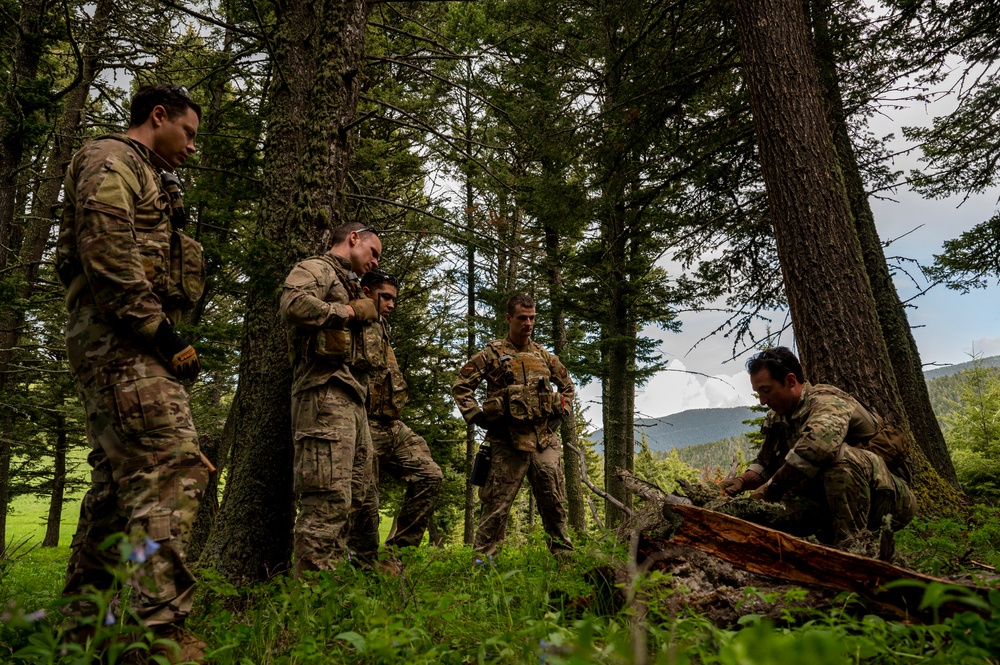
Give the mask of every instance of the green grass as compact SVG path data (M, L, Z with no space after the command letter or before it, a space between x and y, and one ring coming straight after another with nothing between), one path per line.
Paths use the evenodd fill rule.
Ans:
M47 497L39 497L31 495L23 495L14 498L11 504L11 511L7 517L7 535L8 541L18 542L25 539L30 543L40 543L45 535L49 501ZM83 492L66 498L63 507L60 531L59 544L68 546L76 529Z
M579 539L577 552L564 562L550 556L537 529L529 535L516 534L497 560L478 564L468 547L422 548L404 553L405 573L401 578L346 567L301 581L282 576L263 584L237 589L210 571L200 571L200 590L189 626L210 645L212 662L224 665L307 665L333 663L430 663L635 664L634 639L644 638L649 663L745 665L872 663L1000 663L1000 591L993 592L989 603L978 601L980 613L965 612L931 626L896 623L868 614L847 595L823 611L802 607L772 623L748 608L737 628L723 629L696 613L668 609L667 601L683 592L672 589L669 575L654 573L638 578L637 587L647 600L649 611L643 632L633 631L634 607L603 602L588 573L599 566L623 567L623 550L608 540ZM66 557L65 547L20 553L0 566L0 601L9 620L0 624L0 663L97 663L74 647L59 644L58 621L26 621L24 614L41 608L54 615ZM900 534L899 548L925 571L947 564L968 572L969 560L996 561L1000 511L980 508L966 524L924 522ZM944 587L930 587L927 596L932 606L949 598ZM767 595L748 588L746 597L774 603ZM937 534L941 542L929 548L929 534ZM106 637L117 634L118 626L99 633ZM961 556L972 547L976 557Z

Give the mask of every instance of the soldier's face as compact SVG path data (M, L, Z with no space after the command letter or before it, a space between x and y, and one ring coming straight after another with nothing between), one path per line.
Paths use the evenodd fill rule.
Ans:
M513 314L507 314L506 319L510 328L510 336L511 340L519 344L526 343L532 334L535 320L535 309L517 305Z
M375 233L359 234L353 231L349 237L349 259L352 265L352 270L359 276L377 268L382 249L382 243Z
M189 156L195 153L197 149L194 142L199 126L198 115L189 107L172 119L163 106L156 106L150 116L153 132L151 149L175 169L186 161Z
M388 319L394 309L398 293L397 287L391 284L383 283L373 290L366 287L364 289L365 293L376 303L381 318Z
M761 405L768 407L781 417L789 415L797 408L801 396L802 384L798 382L794 374L790 373L781 381L774 378L769 369L765 368L751 375L752 390L756 393Z

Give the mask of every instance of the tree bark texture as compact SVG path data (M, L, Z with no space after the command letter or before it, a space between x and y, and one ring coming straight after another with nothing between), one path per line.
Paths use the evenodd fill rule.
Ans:
M471 358L477 351L475 322L476 306L476 262L475 245L471 241L475 233L474 216L474 193L471 178L471 162L467 162L465 173L465 202L466 228L470 241L466 249L467 257L467 290L466 295L467 357ZM474 545L475 527L476 487L471 483L472 469L477 450L475 425L467 424L466 431L466 479L464 499L464 508L463 541L466 545ZM468 86L465 92L464 117L466 155L471 154L473 121L470 92ZM466 62L467 76L471 82L471 63Z
M876 304L876 310L902 403L903 412L917 443L938 475L957 488L958 479L937 419L932 408L920 356L903 305L894 286L850 136L830 30L829 15L832 10L829 0L815 0L812 5L815 51L836 153L845 184L858 238L861 245L865 269Z
M803 4L795 0L737 0L734 5L744 69L780 262L799 353L808 380L833 384L845 389L901 429L912 442L875 305L827 118ZM955 495L932 469L920 449L914 446L915 488L923 510L947 503L945 511L955 506Z
M904 569L884 562L816 544L734 517L695 506L667 504L663 506L663 516L672 529L670 544L683 544L709 553L745 570L793 583L810 584L856 593L885 607L894 608L900 619L917 617L938 624L941 611L946 616L971 609L963 603L946 603L938 610L920 607L926 585L934 582L951 585L955 583ZM885 584L897 580L911 580L922 584L884 589ZM963 585L965 589L986 599L990 589ZM650 543L655 549L656 539Z
M58 420L55 447L53 454L54 458L53 479L46 525L46 531L42 543L42 547L57 547L59 543L60 528L64 502L66 479L66 459L68 447L68 441L66 421L65 416L59 416Z
M222 505L201 560L213 566L233 583L254 583L289 567L295 509L292 491L291 370L287 353L287 331L278 314L280 285L294 262L329 249L330 230L342 222L342 194L351 144L349 129L356 113L367 6L363 0L317 0L277 3L277 28L272 40L275 73L267 99L268 120L265 175L255 265L251 271L239 385L227 427L231 462Z
M578 449L575 404L570 404L570 415L561 423L560 433L562 441L571 445L563 447L563 464L567 505L567 514L569 526L579 531L586 531L586 521L582 479L579 458L573 449ZM551 307L553 351L558 357L565 353L568 344L565 317L563 278L561 268L561 245L558 232L552 225L546 225L545 238L547 259L546 268L549 284L549 298Z

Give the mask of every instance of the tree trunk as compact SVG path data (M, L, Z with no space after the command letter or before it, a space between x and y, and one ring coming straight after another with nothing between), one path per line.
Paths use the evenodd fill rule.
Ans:
M571 445L563 447L563 460L567 505L568 523L574 529L581 531L586 530L586 521L582 479L579 458L573 450L578 448L575 412L575 405L571 404L569 416L562 422L560 433L563 442ZM567 336L565 319L563 277L561 267L562 256L558 232L550 225L546 224L545 233L546 251L547 255L546 268L549 284L549 295L552 311L552 329L553 351L559 357L565 352L567 345Z
M59 543L61 521L66 481L66 458L68 447L67 425L65 417L60 415L57 421L56 444L55 442L53 481L46 526L46 531L41 547L57 547Z
M958 479L940 427L932 408L919 354L903 305L893 284L864 183L850 137L829 26L830 0L813 0L813 21L816 56L835 148L844 180L857 234L861 245L865 268L876 304L876 309L900 395L903 412L916 441L932 466L942 478L958 489Z
M744 68L783 279L801 359L809 380L837 385L869 405L913 439L906 422L868 278L824 108L815 60L812 51L803 3L792 0L736 0L734 11L744 62ZM953 502L956 493L933 470L916 447L917 492L925 508L932 503Z
M475 315L476 311L475 264L475 246L473 241L475 230L473 214L474 208L474 194L471 179L471 160L467 160L465 174L465 197L466 231L469 237L469 243L466 249L467 259L467 357L471 358L478 350L476 344ZM463 542L468 545L473 545L476 525L475 521L476 487L471 483L472 469L477 451L475 426L467 423L466 432L466 480L465 493ZM466 136L465 147L467 155L472 153L472 124L471 93L467 84L465 95L464 118ZM467 80L471 82L471 63L467 63Z
M349 127L355 118L368 5L362 0L316 0L277 3L277 30L272 40L275 74L269 94L267 163L253 271L250 275L239 385L226 429L231 462L223 502L201 560L215 567L233 583L253 583L289 568L295 510L292 488L292 450L290 403L291 373L287 351L286 327L278 314L280 286L291 265L305 257L328 250L331 229L342 222L342 194L351 145Z

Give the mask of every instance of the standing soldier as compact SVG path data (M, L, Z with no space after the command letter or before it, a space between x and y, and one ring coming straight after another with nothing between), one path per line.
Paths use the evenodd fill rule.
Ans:
M347 557L347 542L353 523L369 492L376 492L371 439L365 407L370 369L386 365L376 304L362 293L359 277L377 267L382 247L376 228L351 221L334 229L331 248L327 253L297 263L285 280L279 306L284 320L293 326L289 339L293 358L292 421L294 440L293 487L298 499L298 513L294 529L295 575L307 571L330 570Z
M409 547L419 546L432 515L438 496L443 477L440 467L433 461L427 442L400 420L400 413L408 398L406 381L398 366L388 335L388 318L394 309L398 293L398 280L392 275L377 271L369 271L361 280L363 292L376 304L379 313L386 356L386 364L372 372L368 413L372 439L377 458L377 470L380 477L387 473L407 485L401 510L395 521L395 528L386 541L386 546ZM374 541L359 544L360 553L371 555L377 547L377 528ZM365 531L372 536L371 518L367 517ZM366 514L371 515L371 508L366 508Z
M530 339L535 320L535 304L529 296L520 294L508 299L506 319L510 327L506 339L494 341L470 359L453 385L452 394L465 421L486 429L486 442L491 447L492 465L485 483L480 490L482 512L475 538L474 550L492 556L503 543L510 509L526 474L537 502L544 528L549 537L549 548L555 554L572 550L564 505L564 483L560 458L561 445L556 433L572 406L574 386L565 368L558 358ZM487 384L487 396L481 407L475 397L476 388L485 377Z
M185 564L185 547L210 473L198 445L187 393L181 382L195 380L201 365L193 347L174 330L180 313L200 298L205 284L201 246L182 232L186 220L175 170L194 152L201 111L182 86L157 85L140 88L132 100L129 127L125 135L105 135L87 143L72 159L65 181L65 205L55 257L58 276L67 289L68 319L66 329L68 360L86 411L92 483L82 503L80 519L73 541L63 596L77 597L66 606L67 615L83 617L97 611L93 603L79 598L90 587L103 591L113 587L116 556L102 545L114 533L125 532L138 567L132 582L131 608L156 637L174 641L180 648L155 650L182 661L202 660L204 643L180 628L192 605L195 581Z

